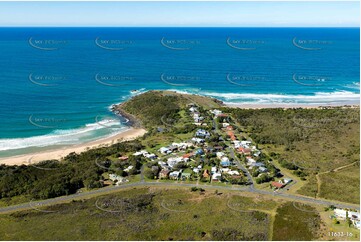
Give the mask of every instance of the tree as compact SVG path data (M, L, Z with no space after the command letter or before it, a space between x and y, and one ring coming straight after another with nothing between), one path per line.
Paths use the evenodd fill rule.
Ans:
M352 222L349 216L348 211L346 211L346 222L350 228L351 224L352 226Z

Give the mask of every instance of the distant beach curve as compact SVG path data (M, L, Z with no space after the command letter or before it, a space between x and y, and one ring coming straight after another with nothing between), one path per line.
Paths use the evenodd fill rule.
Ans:
M60 149L29 154L0 159L0 164L11 165L28 165L45 160L60 159L72 152L79 153L91 148L96 148L101 146L110 145L115 143L119 140L123 141L132 140L136 138L144 135L147 131L141 128L132 128L113 136L98 140L73 146Z

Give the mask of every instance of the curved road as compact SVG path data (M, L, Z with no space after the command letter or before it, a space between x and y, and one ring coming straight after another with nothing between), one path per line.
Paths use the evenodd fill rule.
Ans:
M167 182L146 182L142 181L144 182L131 183L118 186L107 187L87 192L75 194L39 201L35 201L27 203L16 205L4 207L0 208L0 214L8 213L12 213L21 210L35 209L33 203L37 204L37 206L45 207L51 205L63 202L68 202L74 200L86 199L90 198L90 195L102 195L106 194L110 192L116 192L121 190L125 188L144 186L170 186L189 187L193 187L197 185L193 184L187 184ZM344 208L360 209L359 206L350 204L344 204L333 201L318 199L296 195L287 194L268 191L257 189L252 186L244 187L231 187L212 185L199 185L198 187L205 189L209 188L223 190L243 191L261 194L271 196L284 198L300 202L304 202L327 206L333 205L337 207Z

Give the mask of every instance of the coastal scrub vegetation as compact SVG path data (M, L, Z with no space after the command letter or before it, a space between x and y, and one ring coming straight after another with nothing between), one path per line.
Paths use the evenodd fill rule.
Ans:
M278 161L281 167L288 169L302 180L306 181L305 186L298 190L298 193L310 196L336 199L342 201L359 203L359 185L360 123L360 110L356 108L333 107L333 108L304 109L300 108L290 109L275 108L273 109L250 109L224 108L225 112L231 112L241 126L242 131L246 132L253 140L266 150L272 159ZM349 176L350 172L341 172L339 171L332 173L327 172L342 167L355 163L355 175ZM349 187L347 194L343 193L344 189L330 189L331 184L337 184L338 187ZM315 177L320 173L326 173L321 175L319 180Z

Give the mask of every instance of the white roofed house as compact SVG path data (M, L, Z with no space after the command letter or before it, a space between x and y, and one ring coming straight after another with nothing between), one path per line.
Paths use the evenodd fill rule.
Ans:
M145 156L146 154L150 154L145 150L143 150L133 153L134 156L138 156L142 155Z
M196 107L192 107L188 109L190 110L188 111L193 112L197 112L198 111Z
M174 171L169 173L169 178L172 179L178 179L180 177L181 171Z
M230 126L230 124L225 122L223 124L222 122L222 127L225 128L229 126Z
M173 152L169 149L170 148L165 147L161 147L159 150L159 152L163 154L168 154Z
M144 156L147 158L151 159L155 159L158 157L156 155L152 153L153 154L145 154Z
M222 111L217 109L212 110L210 112L216 116L217 116L222 113Z
M208 138L210 137L210 133L207 131L203 129L198 129L196 132L195 136L203 138Z
M195 137L191 139L192 141L193 142L197 144L201 144L205 142L205 140L201 138L197 138Z
M222 174L220 173L214 173L212 176L212 180L215 181L220 181L222 178Z
M218 157L219 159L223 157L225 154L224 152L216 152L217 159Z
M337 207L334 211L336 217L342 219L346 219L347 214L349 218L353 221L355 220L356 221L360 221L360 212L348 211L344 209L339 209Z

